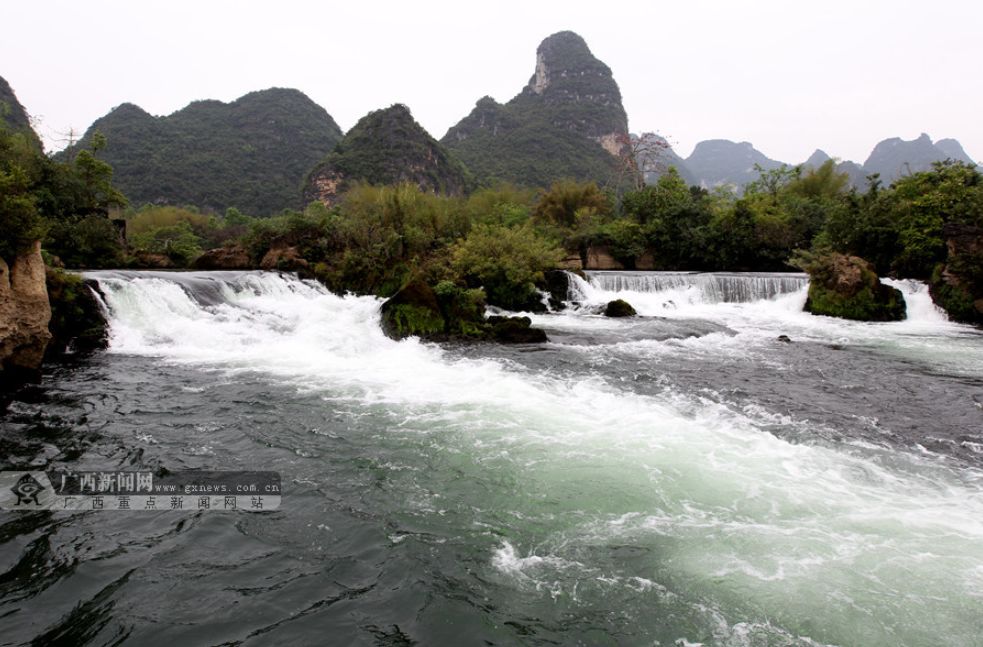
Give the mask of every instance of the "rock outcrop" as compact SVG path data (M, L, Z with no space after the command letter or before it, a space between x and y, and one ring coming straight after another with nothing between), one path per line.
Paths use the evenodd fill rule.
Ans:
M503 106L488 96L480 99L470 114L450 129L441 142L461 158L481 182L504 181L519 185L545 187L560 178L596 181L605 185L622 172L626 163L633 163L626 116L619 89L609 67L594 57L583 38L571 31L555 33L541 42L537 50L535 70L524 90Z
M974 226L949 223L942 229L947 248L947 259L945 264L938 267L934 273L930 282L930 292L936 304L943 308L952 319L960 322L983 325L983 228Z
M46 286L45 267L40 251L40 242L36 242L31 250L15 258L10 266L0 258L0 369L0 381L5 382L19 379L23 375L38 371L51 335L48 329L51 313Z
M207 250L192 263L193 270L242 270L251 269L253 265L248 251L239 244Z
M872 264L858 257L833 253L828 255L813 258L801 267L810 274L810 286L804 310L813 314L865 321L897 321L906 318L906 304L900 290L881 283Z
M46 271L46 278L48 298L51 308L51 319L48 327L52 337L45 354L46 359L62 356L68 353L85 354L108 346L108 323L97 299L98 284L94 281L86 280L79 275L48 267Z
M587 270L622 270L626 269L623 263L619 262L612 254L609 247L602 245L590 245L586 252L586 256L583 268Z
M549 296L548 297L550 308L555 311L564 309L569 294L570 284L568 273L563 270L558 269L556 270L550 270L545 272L543 281L545 290Z
M263 257L260 263L260 268L264 270L275 270L287 272L297 272L303 275L309 272L310 268L309 262L302 257L297 247L293 246L279 245L274 245Z
M548 341L544 331L531 327L531 320L527 317L484 316L485 305L483 290L466 290L446 281L433 288L421 280L412 280L381 306L381 325L385 335L397 340L412 336L431 341L493 341L501 343L540 343Z
M471 175L461 162L417 123L406 106L397 104L386 109L371 112L360 120L345 136L333 151L308 174L304 192L305 201L317 200L328 205L336 203L344 192L358 182L379 185L411 183L428 192L450 195L461 195L471 188L472 180Z
M621 299L616 299L606 304L603 314L607 317L618 318L637 316L636 310L627 302Z

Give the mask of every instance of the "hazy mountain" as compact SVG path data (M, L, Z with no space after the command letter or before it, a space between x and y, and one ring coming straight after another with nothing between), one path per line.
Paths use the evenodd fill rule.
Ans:
M887 139L877 144L865 163L861 165L851 161L837 161L836 168L838 172L845 173L849 176L851 185L863 192L868 186L867 176L878 172L883 183L888 185L902 175L931 169L932 162L948 159L970 163L974 163L955 139L944 139L933 143L928 135L923 134L917 140L907 141L896 138ZM782 163L768 158L755 149L748 141L739 144L726 140L710 140L699 143L691 156L684 161L695 183L708 188L721 185L733 185L740 190L745 184L758 178L758 174L754 169L755 163L767 170L780 167ZM804 169L817 168L831 158L824 150L817 149L802 165Z
M584 40L574 32L560 32L545 39L538 47L535 72L523 90L505 105L489 97L480 99L470 114L448 131L441 142L461 159L481 182L507 181L521 185L544 186L563 177L608 183L623 170L623 156L630 156L627 120L618 86L609 68L593 56Z
M410 182L429 192L459 195L469 189L472 182L470 174L462 164L416 122L406 106L397 104L386 109L371 112L360 120L345 136L333 151L312 170L307 179L304 194L305 200L319 200L330 205L355 182L361 181L377 185Z
M849 179L849 185L856 188L860 191L866 191L868 186L867 173L862 166L852 161L842 161L835 166L838 173L846 173Z
M24 132L35 142L39 149L42 147L40 140L31 125L27 112L17 98L12 88L4 78L0 76L0 126L5 126L12 131Z
M970 164L974 164L977 162L971 159L964 150L961 145L957 140L950 138L935 141L936 148L949 158L955 161L961 161Z
M832 158L824 151L820 149L816 149L813 153L802 165L804 169L814 168L818 168Z
M685 160L685 164L702 187L709 188L725 185L733 185L739 189L748 183L757 179L759 174L754 165L758 165L767 171L781 167L782 163L771 159L755 149L749 142L736 143L728 140L717 139L704 141L697 144L692 154Z
M934 144L928 135L923 133L915 140L907 141L897 138L886 139L877 144L863 166L866 174L879 173L882 181L887 185L902 176L931 169L933 162L950 159L972 163L958 142L952 139L946 139Z
M326 111L297 90L275 88L248 94L231 103L216 101L197 101L166 117L154 117L134 104L124 103L92 124L80 142L62 154L70 155L79 147L88 146L94 132L99 131L107 138L107 145L97 155L113 166L115 183L136 207L145 203L187 204L220 211L233 206L248 214L265 215L301 206L300 188L309 169L332 150L343 134Z

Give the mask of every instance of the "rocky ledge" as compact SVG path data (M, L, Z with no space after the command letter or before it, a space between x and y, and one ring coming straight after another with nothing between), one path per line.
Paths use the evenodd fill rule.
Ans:
M45 268L40 249L40 243L36 242L30 250L15 258L9 266L6 261L0 259L0 370L0 381L7 382L20 379L26 374L34 373L39 369L51 336L48 327L51 315L45 279Z

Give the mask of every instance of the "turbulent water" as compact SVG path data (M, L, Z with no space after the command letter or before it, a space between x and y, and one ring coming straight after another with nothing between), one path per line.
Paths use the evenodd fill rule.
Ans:
M383 337L376 298L333 295L315 284L272 273L193 273L95 272L112 322L110 350L49 371L41 385L20 392L2 420L3 467L269 469L281 472L286 487L280 510L263 513L176 512L0 513L0 644L187 645L250 644L424 645L531 644L636 645L980 645L983 634L983 334L945 320L918 282L894 282L908 301L908 321L871 325L803 314L806 280L798 275L599 273L573 281L570 297L578 304L561 314L530 315L552 338L543 346L438 346ZM618 321L590 314L611 298L626 298L644 317Z

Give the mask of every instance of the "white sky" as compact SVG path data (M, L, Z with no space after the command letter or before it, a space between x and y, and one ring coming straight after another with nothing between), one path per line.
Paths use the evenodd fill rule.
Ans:
M366 112L400 102L407 104L419 122L437 138L468 113L481 95L507 102L533 74L537 43L552 33L570 28L584 37L595 55L609 65L621 89L632 132L655 131L667 136L684 157L699 140L715 138L749 141L772 159L800 163L817 147L836 157L863 162L876 142L895 135L909 140L926 131L934 139L957 137L974 160L983 154L983 91L980 40L983 29L983 3L971 0L827 0L818 2L727 0L514 2L334 2L188 0L61 1L34 0L3 3L0 70L29 112L36 117L50 149L69 128L81 131L120 102L134 102L153 114L169 114L196 99L232 100L248 92L275 86L298 88L324 107L346 131Z

